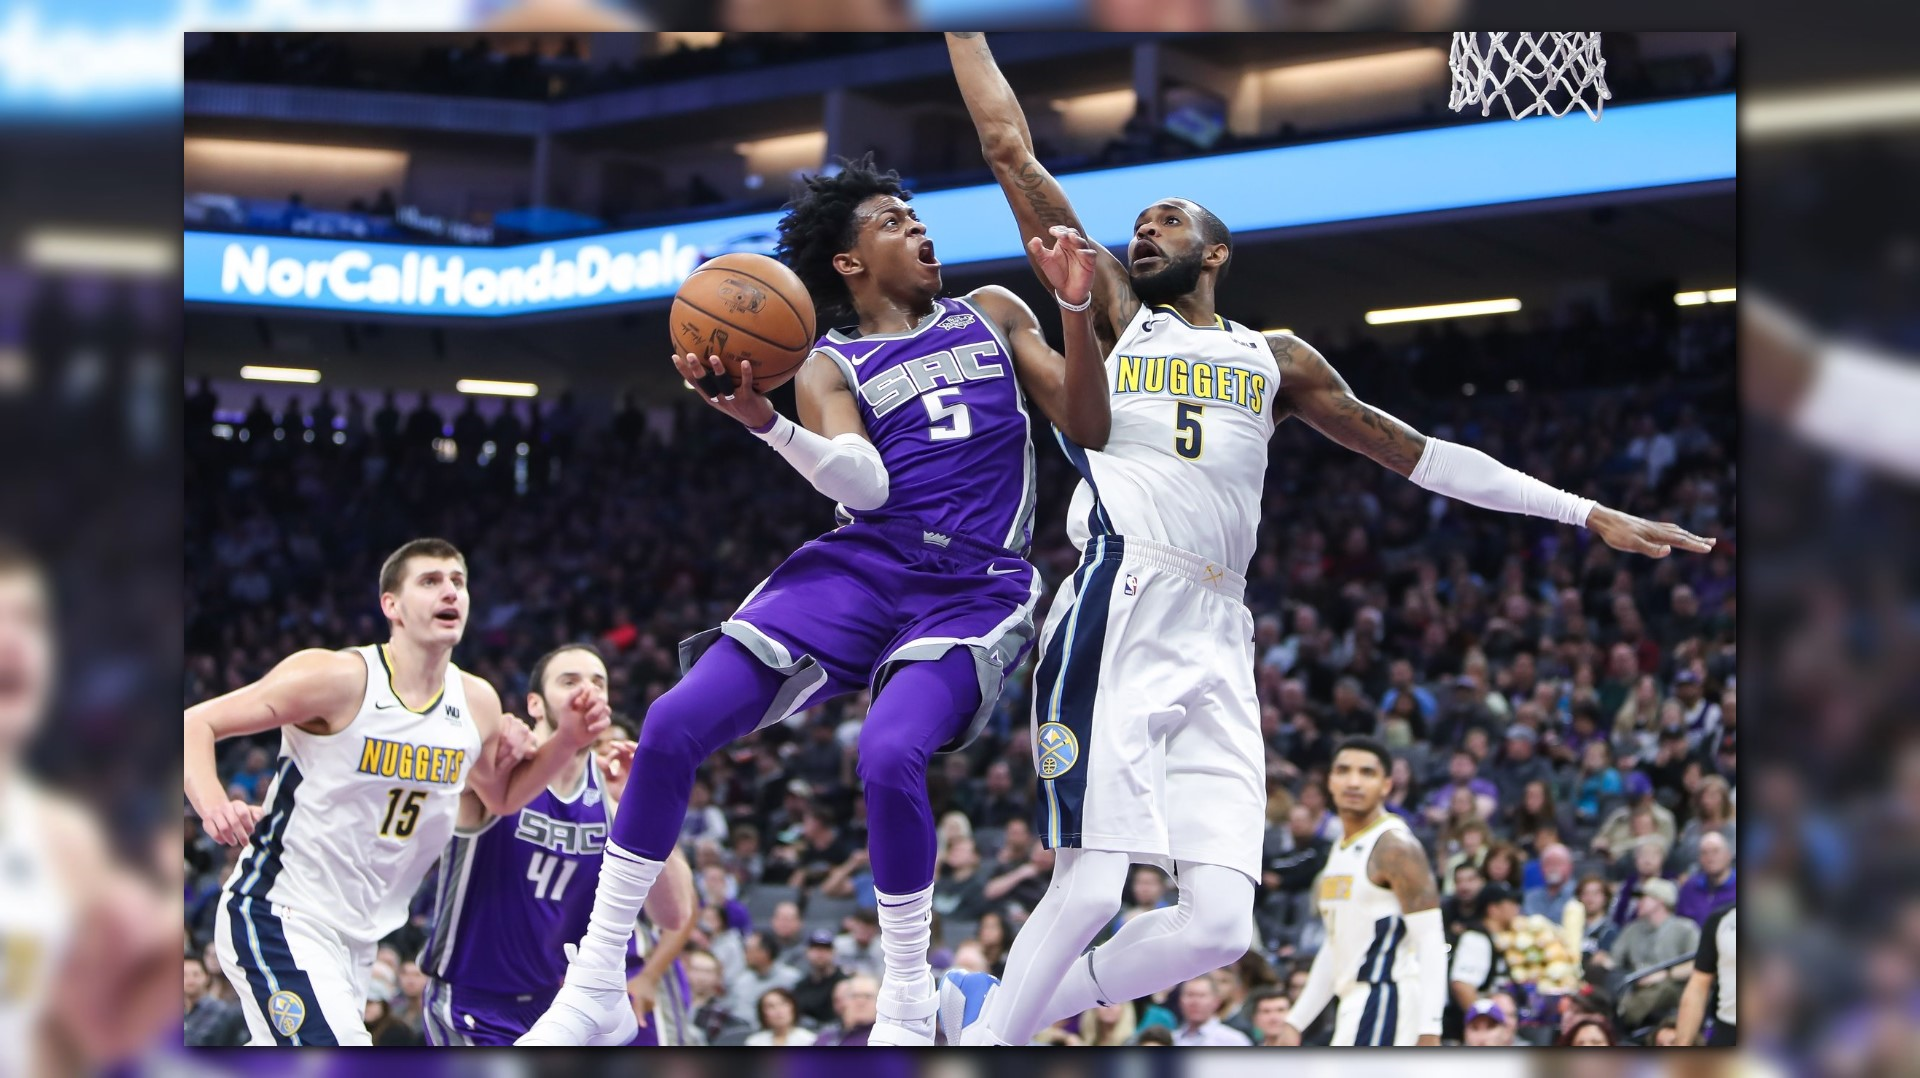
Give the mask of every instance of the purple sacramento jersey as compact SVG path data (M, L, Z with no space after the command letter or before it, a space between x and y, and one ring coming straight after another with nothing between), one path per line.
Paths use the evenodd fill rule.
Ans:
M734 639L788 679L761 722L767 726L822 700L866 687L877 693L900 662L937 659L955 645L973 651L981 698L977 712L948 748L969 742L990 716L1006 674L1017 666L1031 644L1042 581L1025 558L1035 505L1034 461L1028 416L1009 347L987 315L966 299L936 299L934 310L911 332L853 338L831 331L814 348L837 366L855 394L864 425L889 474L889 497L878 510L838 512L845 525L797 549L723 625L681 643L683 671L721 634Z
M516 815L493 818L476 833L458 833L442 855L436 881L436 920L419 964L432 980L424 1018L434 1044L509 1045L545 1011L566 975L564 945L583 937L590 917L610 821L598 764L590 758L578 793L565 799L546 789ZM629 975L637 970L638 952L629 947Z
M856 393L861 418L889 473L889 500L871 516L909 519L938 533L961 535L1010 550L1025 551L1030 543L1035 500L1034 462L1028 417L1010 349L986 315L966 299L935 299L935 311L912 332L850 338L835 329L819 340L815 350L833 360ZM842 512L856 521L870 514Z

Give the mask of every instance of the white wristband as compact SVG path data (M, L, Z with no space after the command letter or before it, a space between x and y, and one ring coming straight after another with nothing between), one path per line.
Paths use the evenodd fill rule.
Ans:
M1920 425L1913 418L1920 409L1920 366L1851 344L1827 347L1820 356L1811 386L1790 420L1794 430L1816 446L1909 477L1920 477Z
M1504 465L1479 450L1429 436L1424 452L1409 478L1418 485L1433 492L1491 510L1531 515L1583 527L1596 502L1556 489L1535 478Z
M1076 306L1067 304L1056 291L1055 295L1057 304L1063 309L1072 312L1079 312L1086 311L1091 305L1093 297L1090 290L1087 298L1080 304Z

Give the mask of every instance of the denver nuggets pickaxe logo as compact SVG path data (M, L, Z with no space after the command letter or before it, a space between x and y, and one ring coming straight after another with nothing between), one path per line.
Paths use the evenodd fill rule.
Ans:
M275 993L269 998L269 1019L276 1030L283 1036L291 1037L302 1027L306 1015L304 1002L293 992L283 990Z
M1041 726L1038 733L1038 742L1040 749L1039 774L1042 779L1054 779L1070 770L1078 761L1079 749L1077 740L1071 730L1058 722L1048 722Z

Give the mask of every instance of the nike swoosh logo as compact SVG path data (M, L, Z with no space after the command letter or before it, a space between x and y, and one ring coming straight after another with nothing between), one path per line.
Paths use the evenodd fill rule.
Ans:
M990 566L987 571L989 575L1011 575L1019 573L1021 570L1017 568L1005 569Z
M376 710L390 709L399 705L394 704L376 703Z
M851 364L857 368L869 359L885 346L883 345L873 349L864 355L857 357L853 357L849 352L849 360Z

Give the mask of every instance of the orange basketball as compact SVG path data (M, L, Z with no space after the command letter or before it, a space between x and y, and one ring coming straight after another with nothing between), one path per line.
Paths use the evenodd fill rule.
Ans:
M702 263L677 290L671 310L670 333L675 353L720 357L738 385L740 362L753 362L755 389L763 394L789 381L810 352L815 338L815 309L810 296L793 270L769 256L734 252Z

